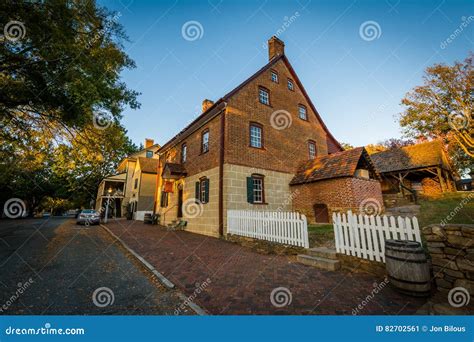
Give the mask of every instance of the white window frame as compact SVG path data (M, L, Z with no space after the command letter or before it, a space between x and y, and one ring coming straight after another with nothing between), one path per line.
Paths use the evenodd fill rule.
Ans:
M259 88L259 99L260 103L267 105L271 104L270 103L270 99L269 98L270 96L269 91L263 88Z

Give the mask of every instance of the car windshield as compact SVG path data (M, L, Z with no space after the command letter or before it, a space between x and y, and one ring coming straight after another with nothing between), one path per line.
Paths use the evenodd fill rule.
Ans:
M81 213L88 214L92 214L96 213L96 211L91 209L87 209L89 210L82 210Z

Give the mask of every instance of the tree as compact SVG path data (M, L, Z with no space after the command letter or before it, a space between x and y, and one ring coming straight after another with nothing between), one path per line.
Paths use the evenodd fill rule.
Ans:
M473 115L472 111L474 102L474 75L473 62L474 56L471 52L464 62L456 62L452 65L436 64L426 69L423 79L424 84L415 88L409 92L401 102L406 108L400 116L400 124L406 137L416 138L434 139L441 138L445 143L455 166L461 171L474 168L474 162Z
M348 143L342 142L340 144L343 148L345 150L349 150L354 148L354 146Z
M118 76L124 68L134 68L134 63L123 50L122 43L126 38L122 28L117 21L118 14L114 16L105 9L97 6L94 1L0 1L0 22L5 24L2 30L5 34L0 49L0 125L3 140L15 140L25 137L14 133L31 133L31 129L42 130L60 127L68 131L83 128L94 120L105 119L117 122L120 118L123 107L127 105L136 109L139 105L136 100L137 92L128 89Z
M22 198L31 212L41 203L56 203L57 208L66 206L65 199L78 206L87 205L95 196L98 183L107 173L112 173L119 160L136 148L126 136L126 132L119 122L124 107L138 108L137 93L127 88L120 78L121 71L136 66L123 50L122 44L127 38L117 20L120 14L111 13L90 0L59 0L55 1L0 1L0 21L3 25L0 48L0 151L0 203L12 197Z

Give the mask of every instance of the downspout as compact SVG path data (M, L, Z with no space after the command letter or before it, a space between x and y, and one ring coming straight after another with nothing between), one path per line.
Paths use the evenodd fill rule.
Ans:
M225 146L225 117L227 106L227 102L224 102L224 106L223 110L221 114L220 129L220 143L219 166L219 201L218 205L219 235L222 236L224 235L224 196L223 192L224 174L224 168Z

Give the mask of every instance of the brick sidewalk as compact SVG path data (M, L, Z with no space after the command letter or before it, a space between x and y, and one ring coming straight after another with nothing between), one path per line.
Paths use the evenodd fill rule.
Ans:
M163 228L147 225L137 221L118 221L107 224L108 228L148 261L160 272L173 282L188 296L195 296L195 302L213 314L312 314L351 315L353 310L363 301L382 280L368 274L339 271L335 272L325 271L299 264L286 256L263 255L245 247L222 240L188 232L168 232ZM401 295L386 286L362 308L359 314L365 315L386 314L414 314L426 301ZM271 304L270 298L272 291L278 287L286 287L291 293L292 300L289 305L278 308ZM211 284L198 294L196 288L209 278Z

